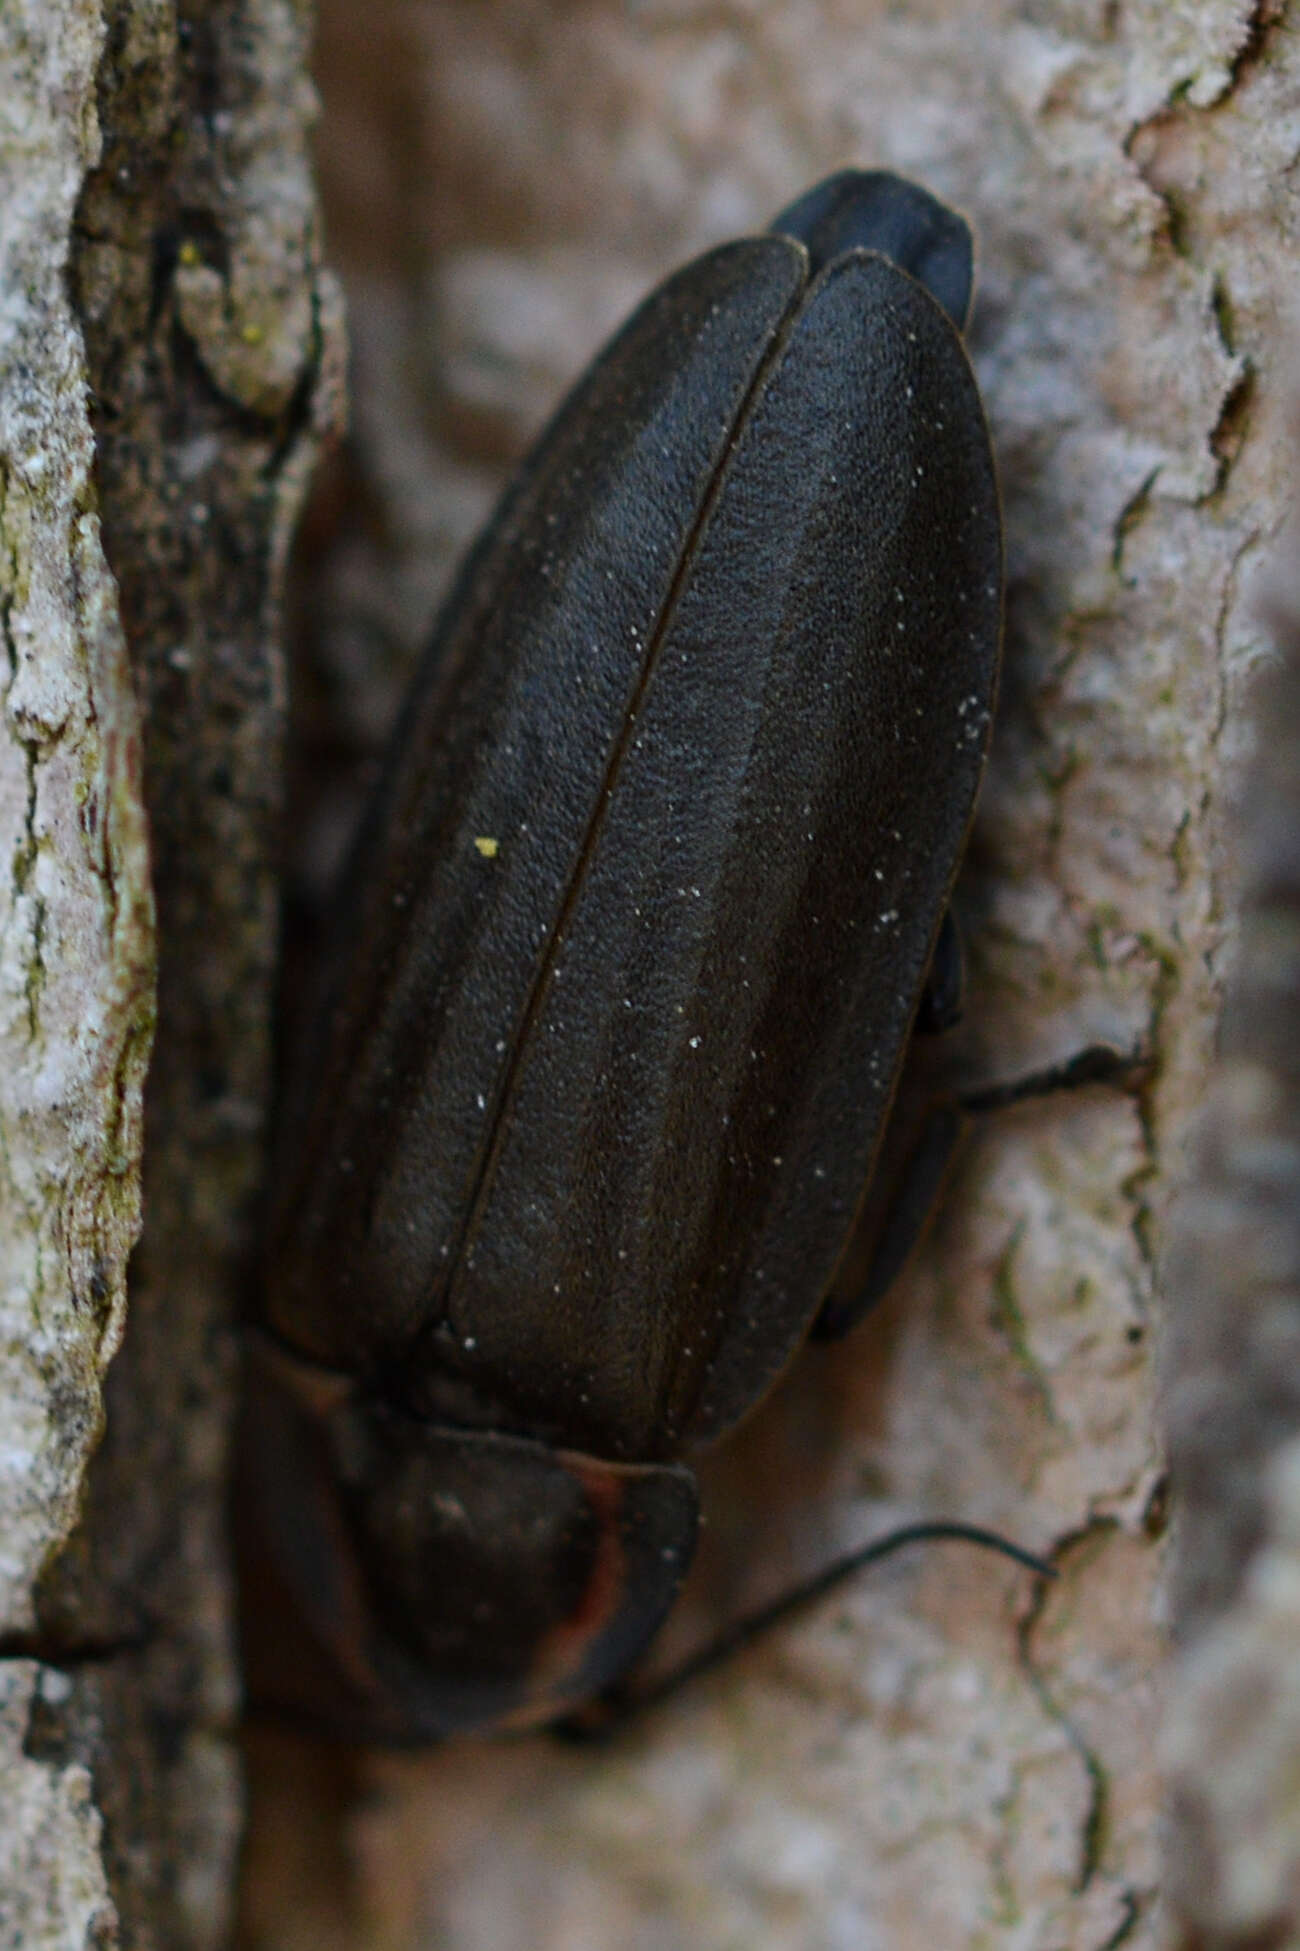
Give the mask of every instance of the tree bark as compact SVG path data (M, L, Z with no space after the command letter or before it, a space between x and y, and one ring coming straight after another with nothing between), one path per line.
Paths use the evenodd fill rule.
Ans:
M4 12L3 442L7 673L1 796L6 827L4 1130L4 1633L0 1939L29 1946L218 1946L227 1936L240 1805L223 1502L235 1314L246 1272L269 1076L269 1014L275 942L282 680L277 637L285 554L320 431L331 410L335 304L317 266L317 223L305 145L311 113L304 10L272 0L225 6L30 0ZM141 1086L152 1035L154 1055L144 1102L144 1233L133 1263L124 1340L124 1272L141 1213Z
M1258 688L1255 747L1239 823L1243 897L1237 956L1227 991L1220 1048L1201 1118L1195 1164L1171 1230L1167 1408L1170 1454L1180 1492L1181 1538L1173 1590L1180 1640L1169 1678L1164 1744L1169 1800L1169 1890L1188 1951L1248 1951L1300 1942L1300 1308L1300 1094L1295 1029L1300 1001L1300 575L1300 525L1292 522L1272 604L1281 663Z
M1276 0L922 0L704 10L483 0L324 0L322 190L355 329L356 433L315 503L303 553L293 808L295 913L316 907L452 562L559 391L643 289L696 249L756 226L825 170L852 162L903 169L967 210L981 240L973 350L1001 464L1010 570L1006 672L992 765L958 906L971 962L967 1015L950 1060L962 1081L1012 1078L1102 1040L1144 1059L1128 1083L1038 1097L981 1121L930 1235L886 1304L842 1349L809 1352L736 1441L703 1464L710 1543L670 1639L679 1648L840 1550L917 1515L989 1522L1054 1560L1052 1585L949 1548L897 1559L676 1700L606 1752L563 1753L541 1738L393 1760L258 1733L243 1934L250 1945L632 1946L1076 1947L1285 1943L1295 1931L1293 1872L1280 1845L1241 1899L1233 1868L1262 1829L1233 1783L1296 1752L1278 1711L1236 1776L1216 1764L1242 1670L1288 1694L1286 1401L1236 1479L1246 1527L1213 1515L1213 1482L1251 1398L1200 1427L1186 1378L1225 1366L1211 1303L1178 1316L1213 1251L1170 1244L1236 928L1225 784L1248 745L1246 689L1270 642L1256 599L1295 473L1283 422L1293 351L1300 70L1293 9ZM247 1282L268 1090L283 560L313 453L338 404L338 312L320 258L306 154L305 16L289 0L28 0L0 17L5 115L0 427L5 716L0 751L0 1111L2 1649L0 1935L26 1944L218 1944L227 1923L239 1803L221 1498L235 1317ZM1165 1583L1165 1470L1153 1363L1164 1301L1175 1313L1168 1367L1175 1456L1189 1489L1184 1570ZM1166 1752L1179 1799L1162 1922L1156 1689L1172 1612L1182 1637ZM157 905L157 1039L144 1110L145 1225L122 1350L112 1364L140 1187L141 1083L153 1018L151 889ZM1227 1252L1227 1307L1252 1288Z
M268 1734L259 1744L246 1918L250 1942L520 1947L591 1945L1149 1946L1160 1939L1156 1680L1168 1640L1165 1477L1154 1368L1167 1219L1207 1072L1229 939L1220 812L1226 773L1243 742L1245 681L1268 651L1252 588L1276 536L1293 467L1279 435L1297 229L1295 31L1280 6L1035 3L742 7L389 4L359 16L328 0L321 12L322 181L333 249L348 286L356 359L354 436L316 530L300 691L302 750L332 756L330 791L300 795L298 882L311 900L340 844L340 749L371 764L449 565L556 395L641 291L696 249L764 223L800 188L849 161L905 170L967 210L981 245L972 346L1001 464L1010 569L1006 674L989 778L958 903L971 965L967 1015L952 1060L964 1080L1008 1079L1105 1041L1146 1061L1128 1083L1039 1097L981 1122L927 1242L886 1304L842 1350L808 1353L735 1443L704 1464L709 1550L670 1636L678 1647L850 1545L921 1514L981 1519L1053 1558L1051 1587L948 1548L895 1560L681 1697L602 1755L472 1742L424 1759L342 1758L324 1781L318 1752Z

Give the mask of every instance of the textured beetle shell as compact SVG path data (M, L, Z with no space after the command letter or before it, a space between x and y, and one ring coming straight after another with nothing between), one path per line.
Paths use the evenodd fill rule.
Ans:
M609 1459L656 1459L721 1432L763 1393L801 1340L829 1282L871 1169L978 790L997 680L1002 549L993 462L978 393L957 330L926 289L880 254L851 250L811 280L803 247L774 236L721 248L650 298L562 409L452 596L353 869L332 987L286 1120L269 1288L269 1324L294 1349L369 1382L417 1414L545 1438Z

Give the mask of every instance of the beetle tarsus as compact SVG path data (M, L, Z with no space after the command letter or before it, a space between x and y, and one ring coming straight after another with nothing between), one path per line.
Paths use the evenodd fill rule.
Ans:
M852 1330L883 1298L922 1239L953 1164L973 1120L1035 1098L1097 1085L1137 1088L1150 1073L1150 1059L1140 1050L1126 1052L1101 1044L1087 1046L1066 1060L1003 1082L962 1091L941 1093L928 1101L912 1124L915 1132L888 1182L874 1182L853 1239L811 1331L817 1341L837 1340Z
M1149 1054L1138 1047L1126 1052L1106 1044L1087 1045L1068 1059L1004 1082L961 1092L958 1099L962 1109L972 1115L983 1115L1035 1098L1099 1084L1117 1085L1130 1090L1145 1082L1153 1064Z

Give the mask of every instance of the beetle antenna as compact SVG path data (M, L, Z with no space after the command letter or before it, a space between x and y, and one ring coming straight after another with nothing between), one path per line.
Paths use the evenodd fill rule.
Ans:
M957 1542L992 1550L1047 1581L1056 1578L1055 1568L1043 1559L988 1528L960 1521L930 1520L906 1525L830 1561L820 1572L740 1618L711 1641L641 1688L615 1688L587 1709L558 1723L553 1731L568 1739L598 1739L616 1731L621 1725L679 1691L867 1567L873 1566L902 1548L918 1543Z

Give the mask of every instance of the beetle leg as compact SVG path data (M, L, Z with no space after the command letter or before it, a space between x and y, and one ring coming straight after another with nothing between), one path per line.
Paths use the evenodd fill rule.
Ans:
M953 1092L935 1093L932 1084L909 1088L906 1078L888 1124L882 1156L872 1172L869 1192L811 1333L818 1339L836 1339L849 1330L887 1292L924 1230L965 1129L967 1107ZM943 915L915 1020L914 1034L932 1036L956 1026L962 1016L966 968L959 925L950 906Z
M1139 1049L1125 1052L1104 1044L1087 1045L1068 1059L1012 1080L962 1092L959 1103L970 1115L982 1115L1028 1099L1096 1084L1115 1084L1129 1091L1144 1082L1151 1070L1151 1058Z
M1089 1045L1065 1061L1005 1082L933 1097L919 1109L896 1107L866 1201L811 1332L817 1340L835 1340L849 1331L887 1292L922 1235L959 1146L973 1119L1025 1100L1100 1083L1130 1087L1144 1076L1148 1064L1139 1052L1123 1052L1106 1045ZM949 916L941 932L940 947L949 928Z
M950 907L944 914L914 1024L914 1033L930 1034L945 1031L956 1026L962 1017L965 987L965 966L961 932Z
M847 1331L886 1293L924 1230L964 1130L968 1105L952 1094L927 1097L919 1120L911 1119L911 1131L899 1142L899 1128L905 1122L896 1105L886 1140L886 1156L873 1173L872 1188L813 1329L816 1339L836 1339ZM965 967L961 931L950 906L942 920L915 1021L913 1034L934 1035L955 1027L963 1014Z
M911 1145L897 1145L893 1126L887 1143L897 1162L892 1172L878 1167L854 1231L811 1331L816 1340L834 1340L845 1334L885 1295L923 1233L970 1119L960 1099L953 1097L932 1099L912 1128Z

